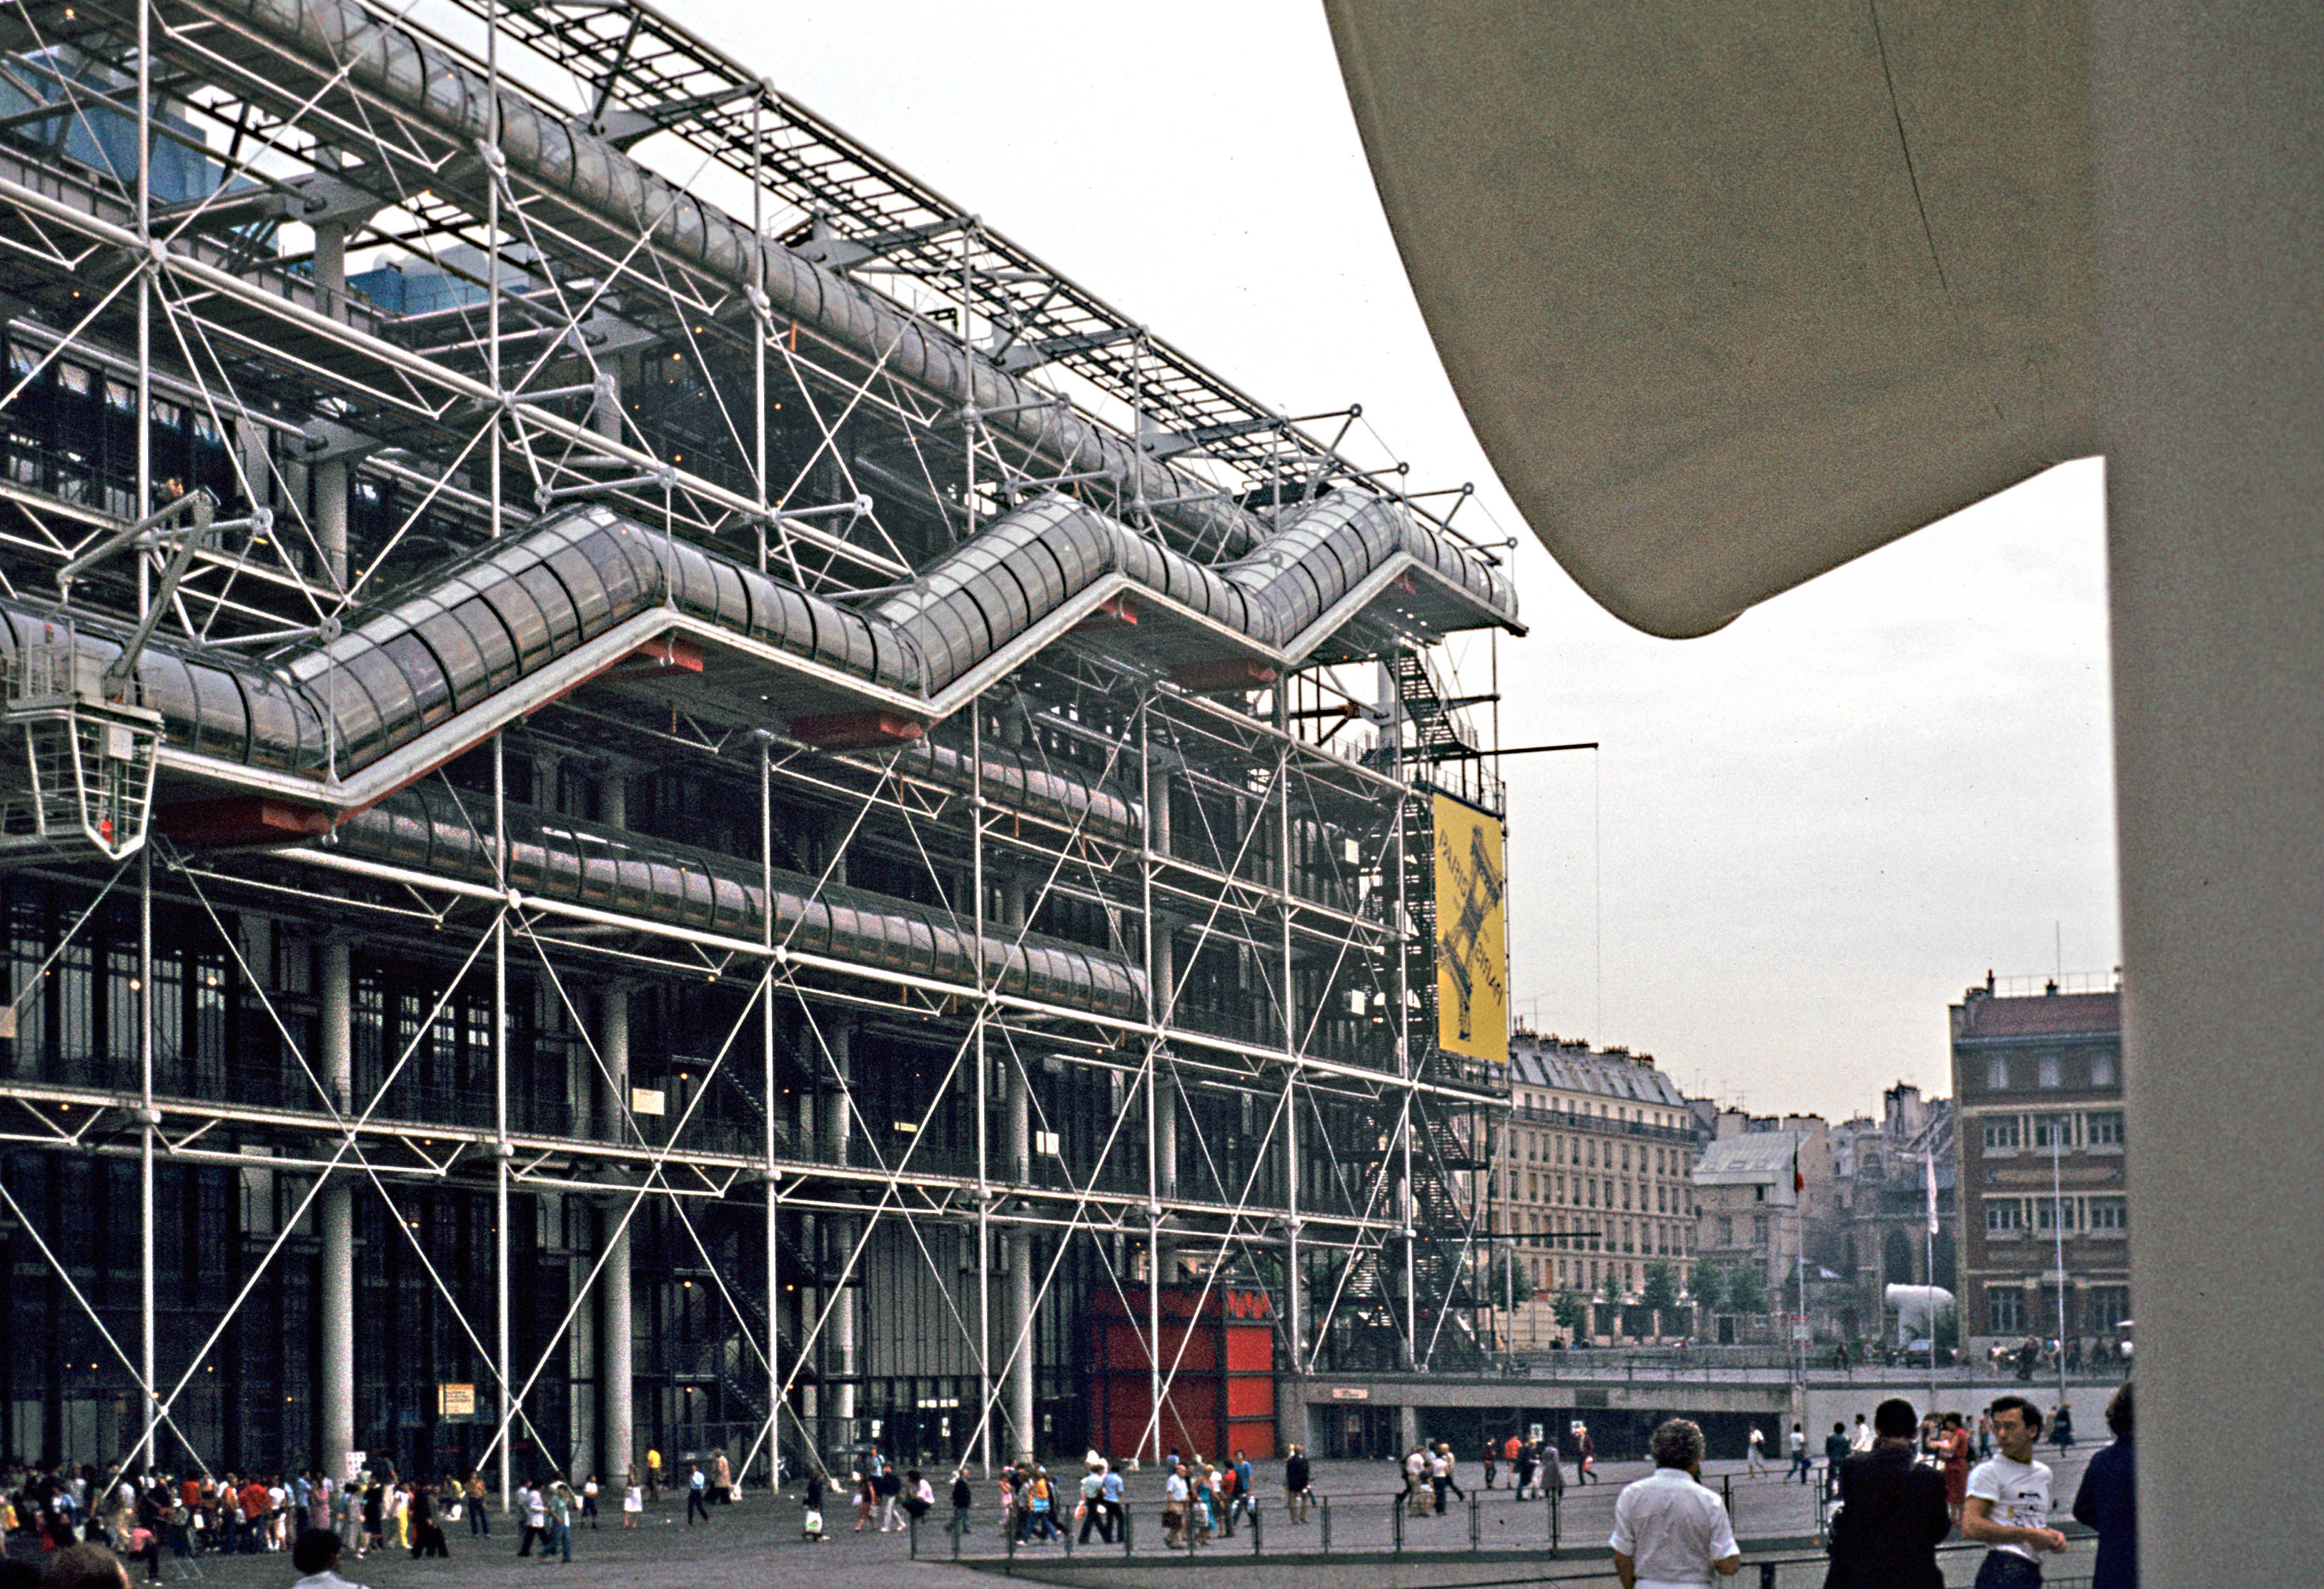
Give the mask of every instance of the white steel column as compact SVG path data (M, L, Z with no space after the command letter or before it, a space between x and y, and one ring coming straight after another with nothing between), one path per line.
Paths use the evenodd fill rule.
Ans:
M141 1069L140 1153L140 1316L142 1393L140 1455L150 1464L159 1459L156 1427L160 1407L156 1380L155 1207L155 1131L160 1118L154 1104L151 845L140 850L140 1006L139 1036ZM136 509L141 518L152 511L150 315L152 285L151 3L138 0L135 132L137 136L136 224L147 257L141 263L137 308L137 400ZM147 561L141 554L139 561L140 615L145 615L147 596Z
M309 470L313 528L332 586L344 592L348 578L348 502L350 467L343 457L316 462ZM334 219L316 225L312 270L319 312L337 321L346 319L346 251L347 223Z
M337 1483L344 1483L346 1455L355 1443L355 1383L352 1180L343 1175L331 1177L315 1203L320 1270L317 1303L320 1324L317 1434L326 1473ZM331 1105L345 1117L352 1107L352 1021L351 956L347 938L335 932L325 938L319 948L320 967L318 1048L323 1081L331 1094Z
M511 1255L512 1242L510 1180L512 1152L509 1136L508 1012L506 992L506 915L504 908L493 925L494 983L493 1015L495 1211L495 1291L501 1409L498 1432L502 1510L509 1510L513 1492L512 1432L516 1381L512 1338ZM493 734L493 761L495 873L503 891L506 886L505 768L503 735Z
M841 1422L843 1439L852 1442L857 1409L855 1377L858 1372L857 1308L863 1285L835 1285L828 1305L828 1377L837 1380L831 1400L831 1412ZM827 1039L836 1080L826 1123L829 1162L844 1166L852 1152L852 1019L833 1021ZM859 1219L850 1215L830 1218L825 1263L844 1265L847 1255L853 1252L861 1230ZM861 1283L868 1265L868 1257L855 1265L853 1278Z
M973 1044L975 1131L978 1192L975 1233L978 1284L977 1362L980 1389L977 1435L981 1469L987 1477L992 1473L991 1435L993 1398L991 1357L992 1343L991 1219L993 1194L990 1174L989 1060L984 1023L987 1012L981 1008L977 1013ZM982 744L984 707L981 701L971 709L973 930L981 945L985 931L984 831ZM980 994L985 988L985 974L980 949L977 975ZM973 482L973 451L969 465Z
M1029 1229L1021 1228L1003 1240L1009 1294L1006 1326L1011 1352L1008 1371L1010 1419L1015 1432L1017 1455L1029 1457L1038 1454L1035 1427L1034 1288L1035 1247ZM1004 1069L1004 1113L1010 1179L1022 1187L1033 1180L1033 1149L1029 1086L1022 1061L1013 1056ZM1012 869L1000 881L1001 924L1012 943L1019 937L1026 922L1026 891L1022 876Z
M1167 831L1167 815L1157 816L1157 790L1164 788L1151 743L1151 696L1139 705L1139 724L1142 821L1141 901L1148 988L1146 1019L1157 1035L1149 1038L1145 1076L1148 1149L1148 1231L1147 1297L1148 1317L1147 1353L1149 1361L1150 1456L1158 1463L1164 1454L1161 1404L1160 1293L1165 1265L1161 1239L1162 1141L1158 1076L1161 1060L1160 1031L1166 1005L1169 956L1155 916L1153 882L1157 835Z
M1280 1139L1285 1158L1286 1235L1285 1301L1290 1361L1296 1372L1301 1362L1303 1296L1298 1189L1300 1041L1293 967L1292 928L1294 880L1290 785L1293 753L1287 744L1283 747L1277 777L1281 927L1283 1044L1287 1058ZM1278 680L1274 690L1275 725L1288 738L1290 683L1287 677Z
M780 1360L779 1223L776 1067L777 1039L776 987L770 973L761 995L762 1067L765 1175L765 1265L766 1351L769 1406L768 1455L770 1492L780 1488L783 1390ZM762 944L771 950L773 945L774 898L772 883L772 838L771 744L763 736L759 740L761 816ZM760 425L761 498L764 492L764 415L762 368Z
M634 1460L632 1291L630 1229L623 1225L608 1243L599 1279L600 1447L604 1478L613 1482L627 1474ZM622 1122L630 1087L630 1012L628 985L617 983L602 993L599 1047L609 1078L609 1122ZM619 1224L629 1200L615 1198L600 1212L601 1224L609 1230Z

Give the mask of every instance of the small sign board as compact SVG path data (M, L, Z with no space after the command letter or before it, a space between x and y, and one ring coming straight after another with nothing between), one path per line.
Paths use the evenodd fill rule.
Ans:
M631 1111L635 1115L663 1116L666 1113L665 1093L660 1089L632 1088Z
M1336 1401L1362 1401L1370 1400L1370 1387L1351 1386L1334 1386L1330 1388L1330 1398Z
M475 1389L474 1383L443 1383L438 1386L438 1416L447 1418L472 1418L475 1412Z

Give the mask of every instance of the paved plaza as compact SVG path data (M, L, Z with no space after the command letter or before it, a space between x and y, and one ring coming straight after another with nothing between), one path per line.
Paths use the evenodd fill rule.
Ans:
M843 1589L909 1584L935 1589L984 1589L1003 1574L1076 1589L1163 1589L1195 1579L1250 1582L1258 1569L1268 1589L1476 1589L1541 1582L1588 1586L1612 1583L1604 1546L1618 1487L1648 1471L1642 1462L1605 1464L1606 1483L1567 1488L1558 1510L1559 1549L1550 1549L1548 1505L1514 1501L1504 1487L1479 1494L1476 1547L1471 1550L1469 1510L1456 1499L1444 1515L1406 1520L1402 1557L1396 1557L1392 1503L1399 1479L1386 1462L1316 1464L1313 1491L1331 1502L1330 1557L1325 1557L1321 1507L1305 1528L1289 1525L1280 1505L1280 1464L1260 1464L1259 1492L1264 1505L1256 1556L1249 1526L1190 1557L1163 1548L1158 1478L1151 1470L1130 1476L1134 1547L1042 1544L1007 1553L990 1483L978 1483L979 1506L957 1564L940 1520L923 1524L917 1562L907 1533L853 1532L853 1507L828 1507L825 1542L802 1539L798 1496L751 1492L706 1526L686 1527L677 1503L649 1511L643 1527L577 1531L571 1564L516 1557L517 1534L499 1514L488 1541L454 1525L449 1561L417 1561L397 1550L347 1563L344 1575L372 1589L463 1589L554 1582L576 1589L732 1589L776 1584ZM1749 1565L1738 1585L1757 1589L1760 1560L1775 1562L1777 1589L1810 1589L1822 1581L1813 1487L1745 1473L1740 1464L1719 1463L1706 1471L1706 1483L1729 1492ZM202 1559L203 1580L222 1589L287 1589L298 1575L283 1556ZM2089 1574L2092 1544L2084 1538L2047 1574L2051 1589L2070 1589ZM2055 1463L2061 1509L2070 1499L2090 1446ZM1968 1584L1980 1553L1967 1547L1948 1554L1948 1582ZM191 1580L182 1564L164 1563L165 1582Z

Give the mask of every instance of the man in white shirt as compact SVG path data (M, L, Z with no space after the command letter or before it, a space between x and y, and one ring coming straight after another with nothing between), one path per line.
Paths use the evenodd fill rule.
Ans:
M1689 1419L1670 1419L1655 1430L1650 1447L1656 1467L1654 1474L1626 1486L1617 1499L1614 1530L1609 1543L1623 1589L1699 1589L1714 1582L1714 1574L1729 1577L1740 1570L1741 1557L1729 1519L1718 1495L1698 1483L1705 1446L1702 1429Z
M1179 1461L1172 1465L1165 1482L1165 1501L1166 1546L1171 1549L1184 1548L1188 1520L1188 1511L1191 1492L1185 1464Z
M1856 1416L1855 1427L1850 1437L1849 1446L1852 1454L1859 1454L1872 1451L1874 1444L1874 1434L1864 1415L1860 1413Z
M1990 1405L1989 1416L1999 1455L1974 1467L1969 1478L1960 1524L1962 1535L1990 1547L1976 1579L1976 1589L2037 1589L2043 1581L2039 1554L2064 1552L2068 1542L2061 1532L2047 1526L2052 1501L2052 1470L2032 1457L2043 1422L2040 1409L2024 1397L2006 1394Z

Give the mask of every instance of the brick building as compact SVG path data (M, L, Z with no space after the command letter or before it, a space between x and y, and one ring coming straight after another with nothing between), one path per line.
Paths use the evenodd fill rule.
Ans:
M1958 1149L1963 1326L1971 1350L2034 1335L2097 1341L2114 1340L2131 1316L2119 990L2063 993L2053 981L2037 993L1998 992L1990 975L1950 1011ZM2059 1262L2062 1238L2064 1317L2061 1320Z

